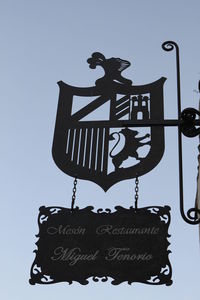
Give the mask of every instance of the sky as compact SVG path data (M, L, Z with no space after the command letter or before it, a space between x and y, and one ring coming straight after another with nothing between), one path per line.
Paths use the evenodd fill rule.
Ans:
M182 109L188 107L198 108L199 94L195 92L200 75L199 52L200 54L199 21L200 2L196 0L187 1L129 0L119 1L73 0L34 0L0 0L0 97L1 107L0 111L1 163L1 209L0 213L1 239L0 271L1 284L0 295L3 300L40 299L64 299L68 297L76 299L117 299L143 299L156 300L162 298L163 300L180 298L186 300L196 297L199 293L200 257L198 226L189 225L182 220L179 210L177 128L165 128L165 153L159 165L150 172L140 178L139 193L139 207L153 205L171 205L170 246L170 257L173 273L173 285L169 287L164 286L151 286L135 282L130 286L125 282L117 286L111 285L111 278L105 283L90 282L86 287L74 282L71 286L66 283L59 283L52 285L29 285L30 268L35 256L33 252L36 248L35 244L37 240L35 236L38 232L37 218L40 205L70 207L73 183L73 179L59 170L53 161L51 152L59 91L57 82L61 80L74 86L91 87L103 73L101 69L90 70L86 61L94 51L102 52L106 57L118 57L131 61L131 66L122 74L138 85L150 83L163 76L167 78L164 89L165 118L177 118L175 53L162 51L161 44L167 40L177 41L180 49ZM119 182L106 192L93 182L78 180L78 187L76 203L79 207L93 205L95 209L108 207L112 209L118 204L128 208L134 203L134 179ZM194 206L196 187L198 138L190 139L183 137L184 184L184 197L186 210Z

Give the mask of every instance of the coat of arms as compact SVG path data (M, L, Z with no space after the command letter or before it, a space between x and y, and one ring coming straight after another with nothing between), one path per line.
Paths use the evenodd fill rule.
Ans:
M121 72L131 65L128 61L113 57L106 60L103 54L96 52L88 59L89 66L93 69L100 65L106 73L103 77L97 80L95 86L84 88L70 86L62 81L58 82L60 88L60 92L52 152L54 160L58 167L67 174L78 178L85 179L95 182L106 191L113 185L119 181L140 176L150 171L158 164L162 157L164 152L164 126L153 126L152 121L161 122L164 120L163 97L163 86L166 78L162 77L158 80L149 84L138 86L132 85L132 81L122 77Z

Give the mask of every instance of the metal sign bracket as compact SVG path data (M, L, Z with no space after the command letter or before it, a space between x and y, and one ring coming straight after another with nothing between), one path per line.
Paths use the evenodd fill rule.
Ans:
M182 217L184 221L192 225L199 224L200 222L200 211L197 207L191 208L185 214L184 207L183 184L183 169L182 146L182 134L185 136L190 138L198 136L200 133L200 112L193 108L187 108L182 111L181 108L181 99L180 76L180 68L179 47L175 42L171 41L167 41L162 44L162 48L166 51L171 51L175 49L176 53L176 59L177 81L177 99L178 115L178 119L163 120L162 122L157 122L156 120L153 122L141 122L140 124L129 121L128 123L124 122L124 126L134 127L141 126L139 127L148 126L165 126L163 127L173 126L178 128L178 142L179 164L179 183L180 205L180 212Z

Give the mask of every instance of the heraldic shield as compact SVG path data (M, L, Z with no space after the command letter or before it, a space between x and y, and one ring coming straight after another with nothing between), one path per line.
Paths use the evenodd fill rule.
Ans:
M101 91L97 87L85 88L72 87L63 82L59 82L60 92L52 152L55 163L61 170L67 174L75 177L92 181L98 184L106 191L114 184L122 180L140 176L152 170L160 161L164 152L164 127L160 126L148 126L150 132L139 138L138 129L144 120L148 120L150 125L151 118L158 122L163 120L163 86L165 79L162 77L157 81L147 85L139 86L123 86L117 83L112 87L111 94L105 94L105 90ZM84 119L94 111L106 103L109 102L109 120L93 120L85 121ZM73 113L72 107L75 96L79 98L82 108ZM150 149L145 157L139 157L138 150L144 145ZM124 145L119 152L114 155L115 147L117 151L117 144L122 138ZM132 166L123 166L123 162L130 158L132 158ZM131 128L127 126L129 121L133 121L138 127ZM87 98L87 104L83 107L85 98ZM88 105L88 98L92 99ZM142 140L149 140L143 143ZM116 142L113 147L113 141Z
M61 81L58 83L60 90L53 144L52 152L55 163L62 171L71 176L92 181L96 183L106 191L117 182L143 175L153 169L160 161L164 152L164 126L153 126L151 120L162 123L164 119L163 96L163 86L166 78L162 77L158 80L150 84L139 86L134 86L131 81L120 76L114 78L113 74L109 78L104 67L105 73L104 77L96 81L96 86L87 88L73 87ZM112 80L117 78L118 82Z

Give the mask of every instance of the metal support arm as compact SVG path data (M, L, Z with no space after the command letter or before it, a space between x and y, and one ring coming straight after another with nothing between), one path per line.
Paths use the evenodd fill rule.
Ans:
M196 109L192 108L188 108L182 111L181 110L181 99L180 76L180 68L179 51L179 47L175 42L171 41L167 41L162 44L162 48L166 51L171 51L175 49L176 53L176 59L177 81L177 93L178 115L178 142L179 164L179 183L180 205L180 210L182 218L188 223L194 225L200 223L200 211L196 208L190 208L185 214L184 208L183 185L183 169L182 148L182 134L188 137L192 137L196 136L200 133L200 129L195 126L200 124L198 119L197 121L195 117L200 116L200 113Z

